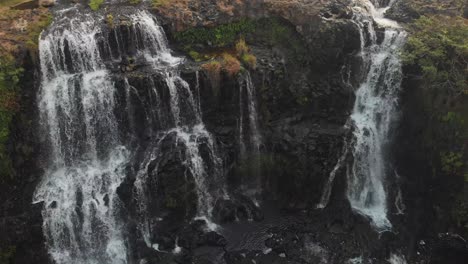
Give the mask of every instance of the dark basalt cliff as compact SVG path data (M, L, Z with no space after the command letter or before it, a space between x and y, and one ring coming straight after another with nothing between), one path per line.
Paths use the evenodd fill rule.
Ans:
M169 99L169 92L160 75L149 75L148 66L137 60L125 64L112 58L112 51L117 51L131 59L135 52L135 35L128 18L134 7L123 1L99 10L107 18L103 25L111 51L104 59L117 89L116 97L122 113L115 114L122 123L122 136L139 148L127 170L127 177L117 192L125 207L126 227L134 259L147 259L149 263L261 263L346 263L352 258L364 257L376 263L386 263L392 253L399 251L407 257L410 263L466 263L468 248L463 238L447 233L449 225L434 211L433 204L439 204L441 210L448 210L450 201L443 193L460 182L449 183L439 190L435 188L439 179L425 178L435 169L426 155L419 135L429 124L422 119L421 84L407 76L413 70L405 68L400 126L392 156L400 176L406 210L404 215L397 215L392 208L389 217L394 225L393 232L376 233L365 217L353 213L345 196L346 174L343 169L336 178L329 206L322 210L316 210L325 184L342 153L344 139L350 135L345 126L353 107L355 90L361 77L360 40L358 28L352 20L348 0L324 1L295 0L211 1L179 1L157 8L153 12L164 28L174 53L187 58L180 69L182 78L188 82L193 92L199 94L202 117L208 131L212 133L222 160L230 199L216 201L213 216L227 230L223 235L205 231L203 220L193 221L197 207L194 177L184 169L182 158L187 150L173 144L173 134L158 138L160 152L165 154L149 164L146 170L150 182L148 192L152 194L147 215L154 220L151 229L162 230L150 240L159 245L159 251L148 248L136 230L138 210L133 189L138 168L144 161L144 146L155 144L147 111L156 104L148 90L149 83L156 87L162 98ZM23 62L26 73L21 80L21 109L14 119L9 147L16 176L0 186L0 263L46 263L50 261L42 234L41 204L31 204L34 190L44 170L43 138L37 128L38 124L36 95L40 80L37 54L27 54ZM249 73L255 90L261 143L258 153L247 153L247 158L240 158L239 135L239 116L241 112L247 114L246 91L240 88ZM242 63L243 68L235 75L222 71L215 76L203 66L224 51L232 52L241 34L256 59L255 68ZM180 36L193 29L210 30L245 22L254 29L238 32L233 42L219 45L210 41L188 41ZM407 23L415 15L400 4L391 11L392 17ZM243 187L259 183L262 193L255 198L245 195ZM206 141L200 147L202 156L213 162ZM169 109L168 99L158 105L161 110ZM260 243L250 241L249 232L259 237ZM163 128L167 121L162 114L158 122ZM135 108L126 108L126 96ZM129 110L135 120L125 120ZM256 199L263 201L263 207L256 207ZM126 94L127 84L132 88L131 96ZM131 139L129 129L134 130L137 137ZM179 246L181 254L170 254ZM144 2L139 8L149 8ZM121 42L115 43L117 34ZM209 170L216 166L210 163Z

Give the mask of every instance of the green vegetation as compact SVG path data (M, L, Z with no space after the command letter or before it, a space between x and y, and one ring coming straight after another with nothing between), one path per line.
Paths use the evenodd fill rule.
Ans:
M170 3L170 0L152 0L153 6L155 8L162 7L160 6L165 6ZM134 1L136 0L131 0Z
M53 19L52 15L49 13L43 13L45 14L41 14L38 21L34 23L29 23L27 30L28 34L27 41L26 43L28 48L33 54L37 51L38 47L39 38L42 31L46 28L52 23Z
M422 13L438 11L446 12L446 11L450 10L454 12L462 12L464 5L466 5L466 0L453 0L449 1L445 0L408 0L404 2L410 8L416 12L421 14Z
M175 39L185 47L190 47L196 44L200 44L207 45L215 47L224 47L233 44L239 37L241 35L251 32L255 29L255 23L250 20L241 20L241 21L233 23L221 25L216 27L210 28L206 28L202 27L189 29L185 31L179 32L175 34Z
M141 3L141 0L129 0L129 3L132 4L137 4Z
M254 55L250 53L250 49L246 43L244 38L243 37L236 43L235 48L236 54L239 59L246 65L251 69L255 69L256 67L257 60L255 56Z
M278 46L287 48L287 56L293 59L302 60L307 57L305 47L303 41L297 36L297 32L289 25L288 25L280 19L274 18L263 18L258 20L245 19L235 22L214 27L198 27L179 32L174 35L175 40L179 43L183 50L190 54L195 61L199 60L210 59L217 56L192 56L206 53L207 50L234 50L237 56L243 63L252 68L256 67L256 58L252 55L245 56L242 54L251 54L246 42L262 43L268 46Z
M464 164L463 161L463 153L459 152L445 152L441 154L441 158L442 168L443 172L447 174L455 174L455 175L459 174L461 169L462 169Z
M251 54L243 54L241 57L241 61L250 68L253 69L255 69L257 64L257 60L255 56Z
M108 26L112 28L113 26L114 28L114 18L112 14L107 14L106 18L106 22Z
M175 34L175 39L185 48L190 48L197 44L206 45L213 47L220 48L234 45L238 39L244 37L246 38L255 36L258 41L266 42L269 45L276 45L282 43L287 44L285 43L291 44L293 49L296 49L298 44L297 37L292 29L276 18L263 18L265 19L254 20L244 19L237 22L221 25L214 27L202 27L192 28Z
M90 0L89 5L90 8L94 11L96 11L100 9L100 7L104 2L104 0Z
M468 59L468 20L456 15L451 17L438 15L422 16L411 24L408 28L410 34L402 58L411 73L417 76L419 84L422 103L427 129L423 131L425 152L433 167L433 178L443 179L444 184L453 191L449 195L451 200L450 213L454 227L468 234L468 202L465 197L468 188L464 187L468 181L468 144L468 69L467 65ZM437 6L444 2L436 0L426 2ZM440 10L436 8L432 10Z
M418 67L426 83L428 88L442 89L454 96L462 94L468 94L468 69L466 65L468 56L468 25L467 20L460 17L451 17L437 16L429 17L423 16L415 21L411 27L411 34L408 40L403 58L406 64Z
M235 45L235 50L238 57L239 57L245 54L249 53L250 50L247 44L246 43L245 39L242 36L237 42Z
M3 250L0 249L0 264L7 264L11 263L11 259L14 255L16 252L16 248L11 246Z
M19 105L17 95L18 84L23 72L23 69L15 65L14 57L5 52L0 58L0 181L12 176L11 175L11 161L9 157L7 147L6 145L10 135L10 127L13 116L19 109Z

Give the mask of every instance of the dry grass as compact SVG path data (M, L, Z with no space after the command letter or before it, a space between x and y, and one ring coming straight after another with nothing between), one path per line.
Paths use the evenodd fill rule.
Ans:
M209 79L214 93L217 94L219 90L219 87L221 79L221 71L222 67L220 62L215 60L209 62L202 65L202 69L207 73Z
M21 3L25 2L29 2L31 0L0 0L0 7L9 7L14 6Z
M245 54L249 53L249 48L246 43L244 38L243 37L236 43L235 47L236 53L239 57Z
M219 75L222 67L220 62L218 61L211 61L202 65L202 69L204 70L211 75L214 74Z
M236 75L240 72L241 66L241 64L237 58L228 53L223 53L222 56L222 66L224 71L231 77Z

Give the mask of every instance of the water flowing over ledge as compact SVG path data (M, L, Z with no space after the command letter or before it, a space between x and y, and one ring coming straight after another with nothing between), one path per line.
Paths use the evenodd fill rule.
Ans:
M40 52L42 83L38 97L42 129L47 132L49 156L48 168L34 195L34 202L44 202L43 217L43 228L51 256L58 263L128 263L131 255L127 238L123 204L116 192L127 176L129 166L135 151L134 139L138 130L134 127L131 96L137 93L125 77L125 108L128 124L122 126L116 112L119 107L111 69L107 69L104 56L114 56L116 60L125 60L127 52L118 29L111 32L115 39L117 50L112 49L100 24L102 18L84 14L71 19L58 18L49 31L44 34L40 41ZM146 156L134 185L139 216L138 227L148 247L152 248L150 240L153 231L149 228L151 224L147 214L149 203L147 167L158 158L159 144L169 136L174 143L184 149L185 155L183 164L194 178L197 194L197 218L205 219L209 224L215 196L224 196L221 161L217 156L215 145L210 133L206 130L201 117L200 100L179 74L177 67L184 59L172 56L163 30L149 13L138 10L131 18L131 28L133 43L136 47L136 56L145 60L152 69L151 74L156 74L164 81L169 93L170 118L166 118L158 100L162 100L155 82L149 77L148 89L152 98L157 98L146 112L151 114L148 118L154 132L164 135L147 147ZM206 171L207 162L200 152L201 143L207 146L212 170ZM126 132L134 135L125 137ZM213 186L217 186L217 190L213 192Z
M356 92L356 98L353 112L347 125L353 130L353 138L345 143L343 153L325 185L321 200L317 207L322 208L327 206L331 193L331 187L337 172L346 164L347 178L347 195L352 208L359 213L369 217L377 229L382 230L390 229L392 225L387 217L388 209L387 183L388 183L387 175L390 168L386 157L389 140L391 136L390 131L397 117L397 109L399 93L402 79L401 65L398 53L405 43L406 33L398 27L396 22L383 18L383 14L389 7L377 8L369 1L360 1L355 1L353 19L360 32L362 65L365 76L360 86ZM384 28L384 36L380 44L377 35L377 30L374 25L374 21ZM352 164L347 164L347 155L352 155Z

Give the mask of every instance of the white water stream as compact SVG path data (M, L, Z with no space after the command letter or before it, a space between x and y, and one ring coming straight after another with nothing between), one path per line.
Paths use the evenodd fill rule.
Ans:
M359 29L361 38L361 55L364 69L367 73L356 93L356 101L348 124L353 130L353 136L351 142L345 142L345 149L342 156L333 170L326 185L320 202L317 207L324 208L328 203L330 196L332 184L337 172L342 166L347 165L347 195L352 208L357 212L369 217L376 228L383 230L391 228L391 224L387 217L387 192L386 188L388 165L386 154L386 149L389 143L390 130L395 121L402 75L399 53L405 43L406 33L398 27L397 23L383 17L384 12L389 8L376 8L369 0L356 0L353 7L354 15L353 20ZM374 21L382 29L384 36L382 42L378 41L378 30L375 26ZM346 164L348 154L352 154L352 164Z

